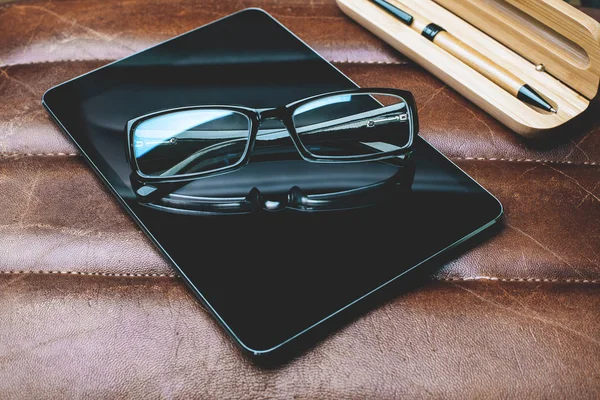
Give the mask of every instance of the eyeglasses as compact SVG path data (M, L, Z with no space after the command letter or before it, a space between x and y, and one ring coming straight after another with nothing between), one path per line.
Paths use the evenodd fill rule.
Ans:
M260 158L291 149L306 161L313 163L353 163L379 161L393 164L408 159L418 123L414 100L410 92L394 89L364 88L322 94L274 108L257 109L235 106L196 106L171 109L144 115L129 121L126 126L128 145L127 157L132 168L132 182L138 201L143 204L168 211L231 212L248 212L260 207L269 210L285 207L308 211L347 208L349 204L366 200L371 201L374 193L390 186L398 186L400 175L404 176L409 168L402 166L397 174L387 180L363 187L334 193L311 195L304 194L300 188L294 186L283 201L274 202L262 199L256 187L243 199L196 197L180 195L174 192L191 181L234 171L248 164L251 158Z

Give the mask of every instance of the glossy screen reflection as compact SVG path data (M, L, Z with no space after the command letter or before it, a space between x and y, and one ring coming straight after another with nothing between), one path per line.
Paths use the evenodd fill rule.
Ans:
M134 216L187 277L235 339L247 349L258 352L272 349L419 263L494 221L502 210L497 201L423 140L417 137L413 154L415 169L412 192L381 206L349 212L298 213L284 212L219 217L192 217L162 213L138 205L130 183L131 170L126 157L125 122L142 115L169 108L203 105L236 105L254 108L267 108L326 92L352 88L351 82L261 10L247 10L54 88L45 95L43 102ZM249 164L231 173L210 177L188 184L177 192L183 195L224 196L243 196L254 187L275 198L295 184L313 193L355 188L388 178L397 169L381 163L335 165L307 163L293 150L285 157L266 157L251 159ZM153 141L157 135L170 135L158 125L148 127L138 139L139 160L148 160L143 169L149 174L163 173L187 155L175 153L163 166L150 161L162 151ZM232 125L230 135L237 135L246 121L231 115L205 115L207 126L225 117ZM186 138L184 121L175 136L175 142ZM283 129L278 121L269 121L262 129ZM239 152L229 151L232 163Z

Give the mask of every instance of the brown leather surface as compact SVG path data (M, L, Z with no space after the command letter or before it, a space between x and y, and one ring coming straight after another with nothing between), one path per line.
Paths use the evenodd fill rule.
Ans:
M75 156L21 156L0 159L0 174L9 177L3 181L3 194L0 198L0 230L0 248L5 249L0 261L0 272L41 270L115 274L173 274L172 270L80 158ZM600 209L594 187L598 185L598 167L555 164L500 162L487 162L472 160L459 160L457 164L500 199L506 211L505 227L496 237L465 253L437 273L437 279L477 279L481 277L503 279L536 279L589 281L600 282L597 253L600 246Z
M598 285L477 282L431 283L420 289L400 296L363 317L317 345L301 357L276 369L264 369L251 365L181 284L169 278L120 278L67 276L53 277L28 275L9 277L0 281L1 320L0 391L5 398L138 398L213 398L218 399L285 398L289 399L408 398L599 398L598 378L600 289Z
M0 287L0 393L5 397L93 397L324 398L481 397L598 398L600 393L600 125L598 104L545 143L527 142L511 132L456 93L342 15L332 0L194 1L49 1L33 0L0 5ZM500 199L506 211L504 230L451 260L422 288L403 294L347 326L283 367L267 370L249 363L203 310L158 253L83 162L74 147L52 123L40 105L41 94L51 86L247 6L259 6L272 14L361 86L390 86L412 90L419 106L423 136Z

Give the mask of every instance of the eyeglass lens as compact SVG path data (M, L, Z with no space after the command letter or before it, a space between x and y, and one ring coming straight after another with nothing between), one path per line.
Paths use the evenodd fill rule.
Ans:
M336 157L359 156L378 154L383 154L406 148L409 144L412 126L405 100L401 97L389 94L365 93L341 94L320 98L304 104L295 110L293 116L293 123L302 143L311 154L320 157Z
M140 172L145 175L155 177L170 177L209 171L216 171L239 163L242 159L250 137L251 122L247 116L235 111L212 109L199 109L178 111L156 116L141 122L133 131L133 152Z

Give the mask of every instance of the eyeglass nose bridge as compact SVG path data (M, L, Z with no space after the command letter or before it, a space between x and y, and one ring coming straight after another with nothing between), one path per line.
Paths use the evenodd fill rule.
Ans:
M280 106L275 108L257 109L258 117L258 122L259 126L263 121L273 119L279 120L283 125L291 138L294 146L302 158L306 161L312 161L312 159L293 128L293 123L290 111L286 106ZM254 146L254 142L253 140L252 146Z
M258 110L259 117L259 121L262 121L270 119L278 119L283 121L284 118L287 114L287 110L285 106L279 106L281 107L262 109Z

